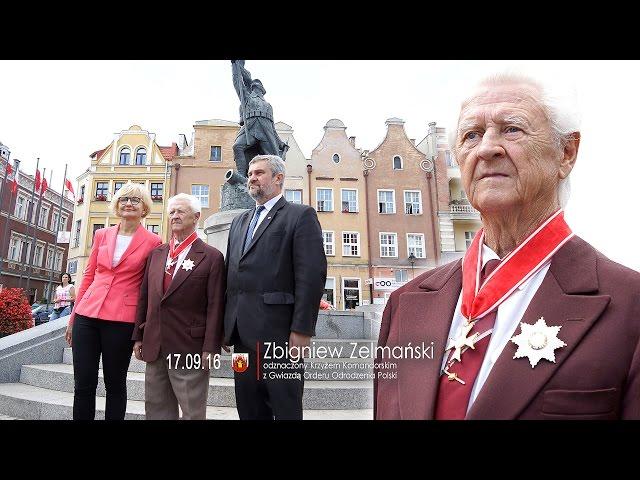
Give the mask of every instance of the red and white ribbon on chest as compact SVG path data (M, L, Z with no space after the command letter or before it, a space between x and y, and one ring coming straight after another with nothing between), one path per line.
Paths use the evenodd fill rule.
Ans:
M195 242L198 238L197 232L194 232L190 235L176 248L174 248L175 243L175 239L172 237L169 243L169 252L167 258L165 271L168 273L169 269L177 262L177 259L181 252L182 252Z
M500 264L485 280L483 284L479 285L482 266L482 247L484 239L484 231L480 230L475 236L463 260L462 301L461 312L468 321L473 321L483 317L495 309L510 296L512 292L516 289L536 272L574 235L565 221L561 208L542 224L515 249L502 260Z

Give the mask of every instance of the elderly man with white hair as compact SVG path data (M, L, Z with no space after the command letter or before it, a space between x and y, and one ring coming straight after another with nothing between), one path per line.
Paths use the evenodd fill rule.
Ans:
M549 87L522 75L499 75L486 79L462 105L451 145L460 165L462 184L471 204L480 212L482 224L464 258L425 273L393 293L384 311L378 346L377 368L374 383L374 416L378 419L640 419L640 274L610 260L572 232L562 213L568 190L567 179L577 159L580 137L576 116ZM423 342L434 347L428 354L394 360L398 368L385 368L385 353L398 346L417 345Z
M200 203L196 197L181 193L168 199L168 212L172 233L170 241L152 251L147 261L145 274L140 293L133 336L135 357L147 363L145 377L145 410L147 419L178 419L178 405L182 411L182 419L205 420L210 368L219 366L219 358L223 335L224 301L226 282L226 272L222 253L199 239L196 230L200 213Z

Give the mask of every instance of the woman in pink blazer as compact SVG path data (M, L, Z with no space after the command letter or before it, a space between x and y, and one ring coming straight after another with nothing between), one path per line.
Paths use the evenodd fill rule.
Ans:
M133 345L132 336L140 287L144 274L147 257L151 251L162 243L160 237L141 226L141 219L150 212L152 201L144 185L128 182L114 195L111 205L112 213L121 218L121 224L95 231L91 253L78 291L66 334L67 342L73 347L74 391L73 420L93 420L95 416L95 407L100 355L102 359L106 397L105 420L124 420L127 402L126 381Z

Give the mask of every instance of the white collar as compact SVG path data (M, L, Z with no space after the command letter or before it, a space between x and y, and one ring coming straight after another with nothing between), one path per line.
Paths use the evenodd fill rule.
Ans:
M279 200L283 195L282 193L281 193L263 204L262 206L264 206L266 211L268 213ZM256 208L260 205L256 204Z

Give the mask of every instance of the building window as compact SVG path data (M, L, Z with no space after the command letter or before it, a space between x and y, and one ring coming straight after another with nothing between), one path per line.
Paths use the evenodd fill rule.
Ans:
M80 195L78 199L78 202L81 203L84 201L85 191L85 185L82 185L80 188Z
M162 183L151 183L151 196L153 201L162 201L163 199L163 188L164 184Z
M468 198L464 189L462 187L460 190L460 199L463 201L468 201Z
M347 310L352 310L356 308L360 303L360 278L343 278L343 288L344 308Z
M62 216L60 222L60 226L59 230L64 231L66 231L67 219L67 217L66 216Z
M92 229L92 242L91 242L93 245L93 240L95 236L95 234L97 230L105 227L105 225L103 224L93 224Z
M404 269L396 269L398 270L394 270L395 281L398 282L407 282L408 280L408 275L406 270Z
M421 191L404 191L404 202L405 214L413 215L417 215L422 214L421 199Z
M55 257L55 271L56 271L60 272L62 267L62 261L63 253L65 253L61 251L57 251Z
M393 169L395 170L399 170L403 169L402 160L403 159L399 156L397 155L393 157Z
M28 203L26 199L22 196L18 196L16 201L14 215L18 218L22 220L26 220L27 212L27 207Z
M11 237L8 253L9 260L18 261L20 260L22 243L20 239L16 237Z
M325 254L331 256L335 255L334 240L334 231L323 231L323 242L324 246Z
M47 255L45 263L45 267L46 269L50 269L52 268L53 258L53 247L49 247L47 250Z
M457 164L451 152L452 151L447 150L446 152L445 150L445 161L447 166L450 167L457 167Z
M323 293L322 299L326 301L335 307L336 306L335 299L335 277L327 277L326 279L324 292Z
M291 203L302 204L302 190L293 190L285 189L285 199Z
M391 214L395 213L395 194L394 190L378 190L378 195L379 213L384 214Z
M471 245L475 232L467 231L465 231L465 239L466 249L468 249Z
M357 189L341 189L342 201L342 213L358 213L358 208Z
M317 212L328 212L333 211L333 203L332 198L333 190L325 188L317 188L316 194L317 198Z
M35 250L34 262L33 265L37 267L41 267L42 265L44 248L42 244L37 244Z
M118 192L118 191L125 183L126 182L120 181L115 181L114 184L114 194Z
M74 238L73 247L78 247L80 243L81 225L81 220L77 220L75 224Z
M136 152L136 157L135 164L138 165L145 165L146 163L146 148L142 147L140 147Z
M388 233L380 232L380 257L397 257L397 233Z
M210 149L210 161L215 162L220 162L222 161L221 154L221 146L211 146Z
M148 231L149 231L155 234L159 235L160 230L160 226L158 225L152 225L148 224L146 227Z
M359 232L343 232L343 256L359 256Z
M209 208L209 185L192 185L191 190L191 194L199 199L202 208Z
M38 226L46 228L49 214L49 208L45 207L41 207L39 214L38 222Z
M424 234L414 233L408 233L407 236L407 253L409 257L412 253L417 258L425 258L425 245Z
M340 161L340 155L336 153L335 153L332 158L333 162L336 164L338 164Z
M129 165L130 163L130 149L125 147L120 152L119 161L119 165Z
M68 270L67 268L68 273L73 274L75 274L77 271L77 260L73 260L68 262Z
M97 182L96 185L96 192L95 197L97 201L106 201L108 192L109 186L108 182Z
M50 226L50 230L55 232L59 225L58 226L59 218L59 213L55 211L54 211L52 215L52 218Z

